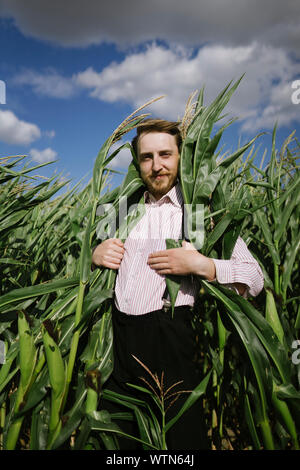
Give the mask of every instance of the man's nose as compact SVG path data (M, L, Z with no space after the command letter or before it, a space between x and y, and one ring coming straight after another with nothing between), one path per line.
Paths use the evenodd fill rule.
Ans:
M154 155L153 157L152 168L153 171L157 172L162 169L162 166L161 161L158 155Z

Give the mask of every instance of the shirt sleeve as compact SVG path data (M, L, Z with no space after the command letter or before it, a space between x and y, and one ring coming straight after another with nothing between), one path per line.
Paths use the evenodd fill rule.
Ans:
M216 281L238 292L235 283L245 284L247 288L243 296L246 297L249 295L255 297L262 291L264 283L263 273L258 263L251 254L246 244L242 238L238 237L237 241L233 250L230 260L225 260L213 259L216 269Z

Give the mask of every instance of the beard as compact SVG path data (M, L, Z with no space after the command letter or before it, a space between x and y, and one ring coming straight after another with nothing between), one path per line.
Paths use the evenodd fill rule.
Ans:
M158 174L147 176L141 176L148 190L152 195L157 200L169 192L170 190L175 184L177 180L177 174L167 173L168 174L161 173L163 174Z

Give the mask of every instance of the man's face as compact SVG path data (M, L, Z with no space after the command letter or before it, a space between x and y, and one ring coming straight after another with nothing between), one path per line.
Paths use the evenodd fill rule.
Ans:
M142 133L139 139L138 152L138 158L141 176L149 191L155 198L157 200L167 193L175 184L177 178L179 159L179 151L176 142L175 136L167 133L156 132Z

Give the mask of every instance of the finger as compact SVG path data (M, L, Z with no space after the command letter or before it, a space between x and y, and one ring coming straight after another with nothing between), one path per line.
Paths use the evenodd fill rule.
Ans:
M157 263L155 264L149 264L150 268L155 270L156 271L167 269L170 269L170 267L168 263Z
M168 266L168 258L166 257L156 257L158 258L153 258L149 259L148 257L148 263L150 266L154 266L161 265Z
M106 267L112 268L113 269L117 269L119 268L121 263L121 259L119 259L111 257L106 256L103 261L103 265Z
M169 268L166 268L162 269L155 269L155 272L160 275L165 275L174 274L172 270Z
M110 253L115 253L122 254L122 256L125 252L125 249L122 247L118 245L114 244L113 244L110 250Z
M114 263L108 263L107 262L106 267L111 269L118 270L120 268L120 264Z
M168 254L168 250L163 250L161 251L150 253L148 258L149 258L166 257Z
M112 251L113 252L109 252L105 257L106 260L109 261L119 262L120 263L123 258L123 254L122 254Z
M123 247L124 245L124 244L121 239L113 239L114 244L119 245L117 246Z

